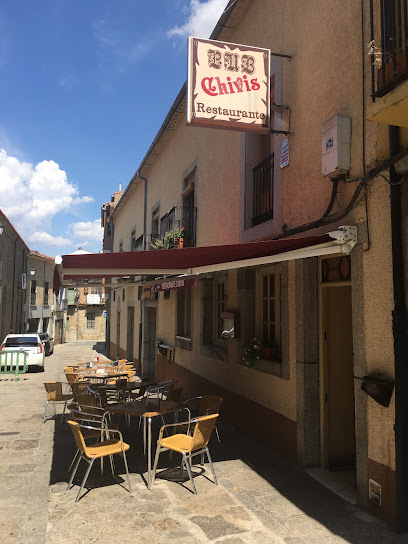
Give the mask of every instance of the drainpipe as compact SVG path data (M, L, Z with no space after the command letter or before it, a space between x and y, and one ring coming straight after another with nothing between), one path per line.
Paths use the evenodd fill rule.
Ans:
M16 255L17 247L18 235L14 241L14 248L13 269L13 279L12 300L12 305L11 320L10 333L14 333L17 332L14 328L15 311L16 301L15 303L16 291L16 286L17 280L15 272L16 270Z
M144 205L143 228L143 250L147 250L147 194L147 179L141 175L139 170L135 175L144 181ZM140 307L139 330L139 334L138 357L138 374L140 375L142 368L142 352L143 318L143 302L140 298ZM142 286L143 284L143 278L142 280Z
M139 170L136 174L137 177L144 181L144 209L143 230L143 249L146 250L147 248L146 232L147 222L147 179L144 177L140 175L140 171Z
M405 304L403 247L402 230L401 193L400 177L392 165L390 172L391 218L392 250L394 308L392 316L393 320L394 355L395 365L395 425L396 473L395 477L396 495L396 506L395 525L398 532L408 532L408 520L407 516L408 506L408 376L408 353L407 316ZM390 157L399 152L399 127L389 126L389 143Z

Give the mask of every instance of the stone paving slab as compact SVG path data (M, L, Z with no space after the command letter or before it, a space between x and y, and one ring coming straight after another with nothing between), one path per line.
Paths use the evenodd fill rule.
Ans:
M349 504L323 487L298 467L291 465L261 446L220 423L221 445L214 439L210 445L219 485L214 485L208 465L195 467L197 495L192 495L188 478L170 482L168 470L157 478L150 492L145 488L146 463L142 450L142 438L135 423L128 431L123 418L116 421L123 426L124 438L131 446L128 456L133 494L128 493L122 459L116 461L117 477L113 478L106 464L103 478L96 462L91 472L87 488L78 504L75 499L84 467L79 472L73 488L67 492L68 468L76 449L70 429L51 413L46 425L42 423L45 396L43 381L63 380L63 367L70 362L90 360L96 355L105 360L103 345L87 341L56 345L54 354L46 359L45 372L25 374L18 383L6 377L0 379L0 470L1 484L0 507L0 544L82 544L86 543L185 544L203 543L226 544L408 544L408 535L396 535L377 519L358 508ZM175 468L178 461L175 456L170 460L164 453L160 458L160 469Z

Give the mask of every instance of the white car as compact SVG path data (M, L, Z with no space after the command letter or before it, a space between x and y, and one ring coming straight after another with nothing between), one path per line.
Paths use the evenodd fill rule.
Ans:
M28 333L26 334L8 334L0 347L0 352L15 351L21 351L27 353L27 367L40 367L43 371L44 369L45 350L39 335L36 333Z

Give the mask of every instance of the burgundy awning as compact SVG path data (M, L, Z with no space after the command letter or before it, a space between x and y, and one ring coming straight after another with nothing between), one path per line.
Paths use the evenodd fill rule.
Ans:
M141 275L174 275L207 273L213 271L252 266L312 256L339 253L348 253L356 242L345 238L342 232L337 231L333 233L316 236L240 244L186 248L113 253L74 255L63 255L60 270L63 280L75 280L105 277L121 277Z

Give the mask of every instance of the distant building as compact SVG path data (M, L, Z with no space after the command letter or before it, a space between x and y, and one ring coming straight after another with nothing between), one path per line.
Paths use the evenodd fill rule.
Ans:
M55 266L54 258L44 255L36 251L30 251L30 255L28 260L27 307L27 322L26 326L27 332L41 332L48 333L50 336L54 336L54 314L56 303L56 299L52 290L54 266ZM60 343L59 338L56 343Z
M111 215L114 209L123 195L124 191L121 190L121 184L119 187L119 191L114 193L111 198L110 202L102 204L101 209L101 225L104 229L103 244L103 252L112 252L113 230L113 224L110 220Z
M86 285L71 286L66 288L67 296L66 335L66 341L87 340L105 340L106 318L106 305L105 288L100 279L97 282ZM80 248L71 255L91 254Z

